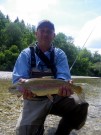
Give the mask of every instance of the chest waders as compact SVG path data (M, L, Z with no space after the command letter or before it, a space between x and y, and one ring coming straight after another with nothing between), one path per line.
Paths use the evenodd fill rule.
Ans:
M38 47L30 46L29 49L30 47L31 55L31 71L30 75L32 75L29 77L34 78L38 78L43 77L47 76L45 77L50 76L54 76L52 77L56 78L56 73L57 71L54 60L55 56L54 58L55 53L54 55L55 51L54 53L55 48L52 48L52 51L50 53L50 59L47 59L49 58L45 55L44 54ZM47 72L43 71L43 72L36 70L36 61L35 54L43 61L49 70ZM36 135L43 135L44 129L44 125L41 125L38 129ZM42 98L45 97L47 96L42 96ZM50 112L51 108L51 106L49 110Z
M47 76L54 76L52 77L56 78L56 73L57 71L54 60L54 54L55 56L54 52L54 49L56 48L52 48L52 51L50 53L50 59L47 59L49 58L45 55L44 54L37 46L35 47L31 46L30 48L31 54L31 78L37 78ZM47 71L48 72L42 71L40 71L36 70L36 61L35 54L44 62L48 69L51 69Z

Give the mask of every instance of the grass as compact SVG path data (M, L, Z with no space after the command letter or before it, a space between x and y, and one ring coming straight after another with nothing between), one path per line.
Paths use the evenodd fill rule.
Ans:
M21 103L16 96L11 94L8 90L9 86L11 86L12 82L11 84L11 80L0 80L0 123L1 123L0 127L1 125L0 130L0 134L5 135L15 135L15 128L16 122L19 116L19 112L20 113L19 111L21 106Z
M15 108L13 107L17 105L18 104L14 101L18 100L16 96L17 95L11 95L13 94L9 93L8 88L12 85L11 80L5 80L1 79L0 82L0 112L4 111L2 112L8 112L12 110L12 108Z
M9 93L8 95L8 89L11 84L11 80L0 80L0 100L5 99L7 96L8 98Z
M9 80L0 80L0 109L3 110L1 109L9 111L7 110L10 109L7 105L7 99L11 98L10 97L10 93L8 92L8 88L11 84L11 81Z

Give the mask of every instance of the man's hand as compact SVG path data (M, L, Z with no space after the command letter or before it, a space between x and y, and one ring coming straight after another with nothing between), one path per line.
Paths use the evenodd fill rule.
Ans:
M26 99L33 99L31 98L36 97L36 94L32 93L30 90L24 89L24 90L20 92L23 94L23 98ZM20 78L19 81L19 82L24 83L25 83L27 79Z
M70 96L74 93L73 92L69 86L63 86L59 88L58 95L60 96L67 97L65 96ZM73 81L71 80L66 83L73 83Z

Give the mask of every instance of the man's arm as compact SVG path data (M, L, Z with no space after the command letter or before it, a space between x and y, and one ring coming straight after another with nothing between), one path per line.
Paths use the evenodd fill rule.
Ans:
M30 74L30 51L28 47L27 49L23 50L18 57L14 66L12 79L13 83L17 83L15 82L19 81L20 78L23 78L28 79Z
M22 83L23 83L27 80L26 79L30 78L30 69L31 71L30 62L30 51L28 47L27 49L23 50L18 57L13 70L13 75L12 79L13 83L15 83L19 81ZM23 93L23 98L26 99L30 99L36 96L36 95L32 93L32 92L27 90L23 90L22 95Z
M71 80L71 76L69 67L68 62L67 56L66 55L63 50L59 49L57 49L56 52L56 59L55 57L56 61L57 74L57 78L60 78L66 80Z
M66 80L70 83L72 83L71 74L70 73L67 57L66 55L61 49L57 49L59 50L56 50L56 61L57 75L57 79L61 79ZM65 86L61 86L61 88L59 90L58 94L61 96L71 96L69 95L73 94L73 92L69 87Z

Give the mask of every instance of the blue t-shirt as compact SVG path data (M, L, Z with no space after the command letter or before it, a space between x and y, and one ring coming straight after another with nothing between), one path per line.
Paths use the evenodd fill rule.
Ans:
M12 79L13 77L13 83L16 83L20 78L24 78L26 79L30 78L31 64L31 52L29 47L25 49L20 53L20 54L17 59L13 70L13 74ZM53 57L55 57L55 61L54 61L56 66L57 72L57 79L60 78L64 79L65 80L71 80L71 76L68 63L67 57L63 50L59 49L61 48L56 48L54 49L55 53L54 51L55 56ZM39 65L43 65L39 63L43 63L37 55L35 53L36 63L36 68L39 70L41 70L42 67ZM49 59L50 55L50 51L52 50L44 52L44 53ZM42 70L44 70L48 67L44 66L43 67L44 69Z

